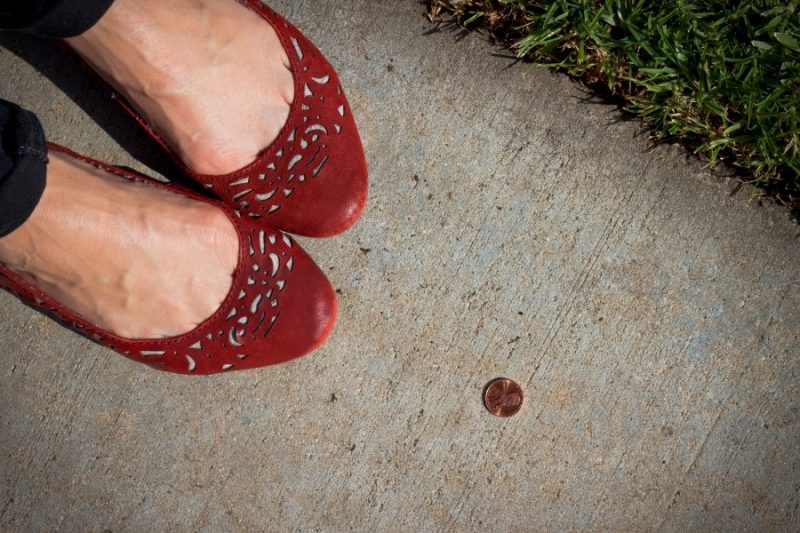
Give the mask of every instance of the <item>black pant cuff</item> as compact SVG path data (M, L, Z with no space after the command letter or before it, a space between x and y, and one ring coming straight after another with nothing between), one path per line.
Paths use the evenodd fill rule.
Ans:
M72 37L82 34L96 24L109 8L114 0L100 0L84 1L63 0L51 2L40 11L33 20L16 27L8 27L4 28L56 38L65 38Z
M0 189L0 238L11 233L27 221L37 206L45 188L47 162L37 155L22 155L17 161L13 170L7 176Z
M32 113L0 98L0 185L0 237L7 235L23 224L33 212L41 197L46 183L47 159L47 146L43 129L37 117Z

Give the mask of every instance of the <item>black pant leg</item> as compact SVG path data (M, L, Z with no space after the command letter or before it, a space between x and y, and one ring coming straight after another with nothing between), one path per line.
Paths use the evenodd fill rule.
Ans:
M46 180L47 148L45 137L41 124L35 115L10 102L0 99L0 237L7 235L24 223L33 212L40 199L45 187Z
M22 31L57 38L64 38L78 35L89 29L98 21L111 5L114 0L0 0L0 29Z
M44 132L36 115L0 98L0 237L7 235L24 223L33 212L44 190L46 179L47 149ZM114 0L0 0L0 30L14 30L56 38L64 38L79 35L93 26L105 13Z

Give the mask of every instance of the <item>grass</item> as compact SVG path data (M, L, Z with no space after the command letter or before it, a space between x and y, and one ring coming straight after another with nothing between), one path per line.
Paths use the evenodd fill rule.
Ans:
M742 180L800 213L800 141L797 134L800 117L800 1L728 0L484 0L426 0L432 21L447 12L467 28L481 29L512 49L519 58L566 72L621 103L624 109L647 122L657 140L680 140L713 165L724 161L734 167Z

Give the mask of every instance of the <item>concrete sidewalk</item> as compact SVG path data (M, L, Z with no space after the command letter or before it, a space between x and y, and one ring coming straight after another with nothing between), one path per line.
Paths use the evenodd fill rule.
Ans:
M329 343L310 357L275 368L196 379L153 372L88 342L5 295L0 294L0 531L454 530L524 531L589 530L797 530L800 526L800 230L781 209L759 206L671 146L652 148L635 122L622 122L614 108L593 103L568 78L509 62L478 37L433 31L414 0L279 0L273 4L313 38L340 71L361 129L371 167L371 202L361 222L346 235L328 241L302 241L340 290L340 319ZM4 35L2 42L17 53L0 50L0 94L38 112L51 139L94 157L144 170L168 168L155 147L55 45ZM481 405L481 389L491 378L503 375L520 381L528 394L522 412L511 419L493 418Z

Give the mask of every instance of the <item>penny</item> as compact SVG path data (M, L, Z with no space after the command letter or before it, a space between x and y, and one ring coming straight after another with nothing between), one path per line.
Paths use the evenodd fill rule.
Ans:
M490 413L499 417L509 417L518 413L522 406L524 395L522 389L515 381L503 377L492 380L488 383L484 390L484 402L485 406Z

